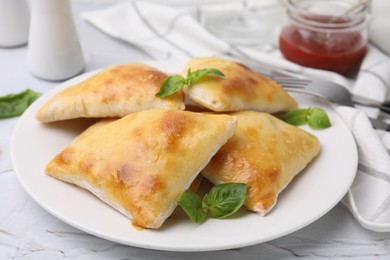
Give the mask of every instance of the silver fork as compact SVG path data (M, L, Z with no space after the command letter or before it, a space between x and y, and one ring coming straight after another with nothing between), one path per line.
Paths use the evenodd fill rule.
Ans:
M282 86L287 90L293 92L307 93L316 96L326 99L334 103L346 106L350 106L352 107L356 104L378 108L382 111L386 113L390 113L390 102L383 102L383 103L364 97L352 95L350 93L347 89L340 85L336 83L329 81L313 79L301 79L289 77L277 76L271 76L271 78Z
M308 94L322 98L323 98L337 104L345 106L354 107L354 104L358 104L372 107L379 108L382 112L390 113L390 102L385 102L381 103L364 97L360 97L351 95L347 89L340 85L336 83L328 81L323 80L311 79L300 79L287 76L270 76L270 78L278 83L282 86L288 91ZM375 128L390 131L390 125L381 120L373 118L369 118L372 124Z
M336 83L324 80L310 79L303 75L298 74L297 72L284 69L280 69L273 67L266 66L253 59L246 57L247 58L237 57L231 57L227 56L226 59L232 59L245 65L264 76L268 77L279 83L281 85L287 90L293 92L305 93L308 94L323 98L337 104L347 106L354 107L354 103L378 108L385 112L390 114L390 102L385 102L381 103L364 97L352 96L348 90L342 86ZM369 117L369 119L374 128L384 130L390 132L390 125L381 120Z
M386 113L390 114L390 101L382 102L382 103L365 97L352 95L346 88L341 85L334 82L317 79L312 79L293 71L289 71L284 69L279 69L272 67L267 67L260 63L251 59L249 60L238 57L234 57L235 60L244 64L255 71L274 80L291 92L296 92L305 93L320 97L341 105L353 107L356 104L377 108Z

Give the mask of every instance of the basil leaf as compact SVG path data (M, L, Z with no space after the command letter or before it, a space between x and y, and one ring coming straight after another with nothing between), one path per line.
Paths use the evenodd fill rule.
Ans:
M186 190L181 195L178 201L178 203L183 209L193 222L198 223L199 223L203 222L207 214L203 211L202 206L202 198L198 195L190 191Z
M292 125L297 126L303 125L307 123L309 114L309 110L307 109L297 109L289 112L282 117L282 120Z
M16 94L11 94L0 97L0 118L8 118L18 116L22 114L40 95L41 94L30 89L28 89L24 91Z
M190 72L192 71L189 69L187 74L186 83L187 85L191 85L193 82L197 81L205 76L209 74L214 74L220 76L224 76L224 75L220 70L212 68L208 69L201 69L194 72Z
M209 215L214 218L224 218L238 211L245 202L248 185L241 183L225 183L213 187L209 193L204 196L202 203L203 210L207 210Z
M170 76L165 79L161 84L159 92L155 94L155 96L160 97L164 97L169 96L173 94L183 88L185 84L185 78L179 75L174 75L176 76Z
M299 126L308 123L309 126L313 129L322 129L327 128L331 126L331 123L328 116L324 110L320 108L310 108L308 109L301 109L293 110L289 112L282 117L282 120L290 124L295 126Z
M198 80L208 74L215 74L221 76L225 76L222 72L217 69L210 68L212 69L204 69L198 70L192 73L190 69L189 69L187 73L187 77L185 78L179 75L171 76L167 77L161 84L159 92L155 94L155 96L160 97L165 97L171 95L184 87L184 85L191 85L193 82Z
M313 108L309 109L309 114L308 125L313 129L324 129L330 127L331 125L330 121L328 116L324 110L320 108Z

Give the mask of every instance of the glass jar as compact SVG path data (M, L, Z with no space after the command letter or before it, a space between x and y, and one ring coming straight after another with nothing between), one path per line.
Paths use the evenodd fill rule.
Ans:
M368 4L362 4L360 0L287 0L287 6L288 22L282 30L279 39L280 50L286 59L301 65L314 68L334 71L346 76L353 76L357 72L366 52L367 46L367 15L369 7Z

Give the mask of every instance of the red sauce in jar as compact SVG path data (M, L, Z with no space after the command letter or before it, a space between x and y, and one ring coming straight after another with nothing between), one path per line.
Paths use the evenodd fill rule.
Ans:
M337 72L346 76L353 76L358 70L366 52L366 42L360 32L335 32L327 33L314 31L298 27L293 24L284 28L281 33L279 40L280 49L286 59L304 66Z

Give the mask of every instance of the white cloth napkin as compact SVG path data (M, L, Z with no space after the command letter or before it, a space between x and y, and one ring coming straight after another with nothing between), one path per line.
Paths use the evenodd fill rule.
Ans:
M380 101L384 100L388 91L390 80L390 58L371 45L356 80L346 79L336 73L306 68L287 61L282 58L275 41L284 18L284 8L281 1L264 0L266 1L239 1L231 4L211 6L169 6L145 2L123 2L103 10L92 11L83 13L82 17L92 25L113 37L124 40L137 46L156 59L188 59L195 56L219 55L245 59L257 64L267 65L334 81L343 84L353 93L367 96ZM345 121L357 141L359 153L359 165L356 179L343 201L360 223L366 228L377 231L390 231L390 157L388 151L390 144L390 133L374 130L368 120L366 113L376 117L380 112L376 109L370 109L364 108L365 113L359 109L340 107L334 108ZM273 24L265 24L264 34L259 39L259 44L245 43L242 38L236 40L231 37L229 42L217 37L216 32L210 32L211 28L202 23L219 15L223 11L228 13L242 11L267 20L271 19ZM380 46L380 38L376 32L372 39L376 46ZM390 35L386 32L381 31L381 35Z
M372 3L372 13L373 15L369 24L369 35L370 41L384 52L390 55L390 34L386 32L390 32L390 4L388 0L374 0Z

